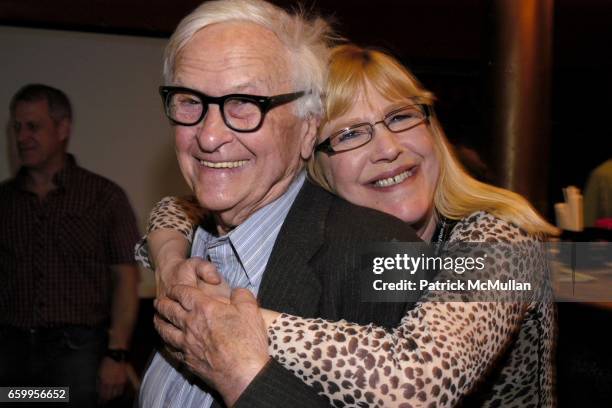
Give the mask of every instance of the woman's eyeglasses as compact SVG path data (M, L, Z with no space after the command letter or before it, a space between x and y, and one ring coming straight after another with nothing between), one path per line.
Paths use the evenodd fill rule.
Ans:
M424 104L416 104L403 106L386 114L382 120L372 123L359 123L342 129L334 133L316 147L314 151L322 151L330 155L337 153L355 149L368 143L373 139L376 125L382 123L390 132L397 133L407 131L427 121L431 114L429 106Z

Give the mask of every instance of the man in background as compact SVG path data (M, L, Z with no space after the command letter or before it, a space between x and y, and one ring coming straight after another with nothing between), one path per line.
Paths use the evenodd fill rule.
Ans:
M584 225L591 227L596 225L598 219L612 218L612 157L598 166L590 174L586 186L584 194Z
M72 121L71 103L63 91L44 85L31 84L23 87L15 94L10 104L10 131L15 140L21 167L15 177L0 184L0 386L69 386L70 406L81 407L93 406L121 395L127 380L126 356L138 308L137 286L139 278L132 254L138 234L134 213L124 192L116 184L77 165L74 157L67 153Z

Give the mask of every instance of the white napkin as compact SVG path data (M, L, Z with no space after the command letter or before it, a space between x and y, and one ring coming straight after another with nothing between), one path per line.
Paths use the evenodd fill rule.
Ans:
M554 207L555 208L556 222L558 227L566 230L575 231L582 231L584 226L583 213L583 198L578 188L574 186L569 186L563 189L563 193L565 202L561 203L556 203Z

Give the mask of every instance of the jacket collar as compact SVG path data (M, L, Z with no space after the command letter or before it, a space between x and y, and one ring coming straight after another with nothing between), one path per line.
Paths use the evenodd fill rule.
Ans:
M298 314L305 313L317 306L321 293L321 285L318 279L309 263L324 242L325 236L327 214L334 196L307 180L304 184L286 218L275 243L263 277L259 292L259 299L262 307Z

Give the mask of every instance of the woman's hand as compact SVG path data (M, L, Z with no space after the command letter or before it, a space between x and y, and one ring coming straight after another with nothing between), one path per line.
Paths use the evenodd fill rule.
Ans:
M156 267L155 272L157 287L157 298L162 299L173 286L182 285L197 287L203 290L206 295L227 303L231 290L229 286L222 278L212 263L196 257L187 259L186 255L189 249L189 244L183 235L176 231L169 229L159 229L150 233L148 239L152 259Z
M204 294L217 300L228 304L231 293L231 289L228 283L221 277L214 264L203 260L199 258L191 258L198 260L190 264L195 268L195 273L197 277L197 287L202 290Z
M270 328L273 323L281 314L281 313L274 311L273 311L266 309L260 309L261 314L265 324L266 328Z

